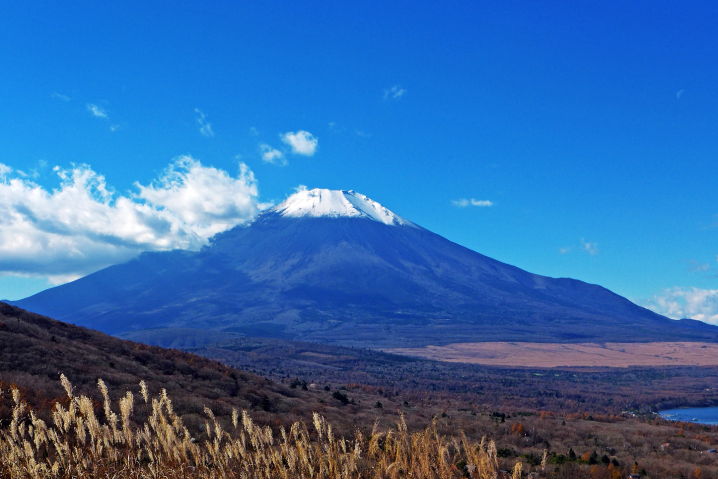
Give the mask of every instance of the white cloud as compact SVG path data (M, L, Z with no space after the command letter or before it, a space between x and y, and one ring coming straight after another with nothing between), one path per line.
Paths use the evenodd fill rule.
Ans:
M211 123L208 122L205 113L198 108L195 108L196 118L197 125L199 126L199 132L204 136L209 138L215 136Z
M487 200L478 200L474 198L460 198L462 199L453 200L452 203L454 206L462 208L470 206L479 207L490 207L494 205L493 201Z
M54 275L47 276L47 280L52 286L64 284L78 279L82 277L82 274L60 274Z
M559 249L559 254L565 255L570 253L572 249L571 247L562 247L560 248Z
M679 89L676 93L676 99L679 100L681 99L685 92L685 90L683 89Z
M308 131L302 130L294 132L287 132L280 135L281 141L288 145L291 149L292 153L305 156L312 156L316 153L318 146L318 139Z
M282 166L286 165L287 161L285 157L283 152L267 144L260 144L259 147L261 154L261 159L265 162Z
M106 111L101 107L95 104L89 103L86 106L87 110L89 111L91 115L97 118L105 119L109 119L109 117Z
M406 94L407 90L399 85L393 85L393 86L384 90L383 96L384 100L398 100Z
M660 294L647 301L644 306L658 313L675 319L688 318L694 319L718 325L718 289L702 289L694 287L676 287L666 289Z
M252 219L263 205L258 204L257 182L247 166L241 163L238 175L233 177L225 171L203 165L191 157L185 156L174 160L157 180L148 185L135 184L135 193L117 194L107 183L105 178L86 165L65 169L57 167L53 170L59 179L59 185L52 189L41 186L4 165L0 169L3 173L0 177L0 273L44 276L56 281L75 278L108 265L124 261L143 251L179 249L199 249L213 235Z
M585 240L582 238L580 241L582 247L584 251L590 255L594 256L598 254L599 252L598 243L594 242L590 242Z

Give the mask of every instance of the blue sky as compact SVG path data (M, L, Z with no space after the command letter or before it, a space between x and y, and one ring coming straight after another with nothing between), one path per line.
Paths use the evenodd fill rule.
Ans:
M718 193L716 185L718 142L717 4L710 2L431 2L197 2L19 2L0 5L0 141L0 263L0 297L15 299L147 249L199 245L211 231L245 221L268 203L280 201L297 186L356 189L407 218L472 249L536 273L573 277L599 284L674 316L689 315L718 323ZM195 201L199 192L216 187L207 198L222 203L218 212L209 212Z

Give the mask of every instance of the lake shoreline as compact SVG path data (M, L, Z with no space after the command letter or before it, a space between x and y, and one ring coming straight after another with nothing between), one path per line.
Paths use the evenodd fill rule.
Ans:
M658 411L658 415L662 418L670 421L683 422L688 422L705 425L712 426L718 425L718 407L714 406L709 407L691 407L667 409Z

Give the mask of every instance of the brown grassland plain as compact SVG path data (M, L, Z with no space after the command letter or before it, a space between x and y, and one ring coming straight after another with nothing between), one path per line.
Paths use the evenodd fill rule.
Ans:
M718 366L718 343L685 342L601 343L570 343L502 342L478 342L476 343L456 343L439 346L429 346L418 348L398 348L385 350L386 352L441 361L498 366L550 368L557 367L615 367L650 366Z

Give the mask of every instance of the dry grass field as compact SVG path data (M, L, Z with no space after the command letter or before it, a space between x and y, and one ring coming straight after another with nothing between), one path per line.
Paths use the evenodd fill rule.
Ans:
M613 343L580 343L576 344L517 342L479 342L477 343L457 343L440 346L428 346L420 348L401 348L385 350L386 352L441 361L501 366L550 368L555 367L615 367L624 368L634 366L718 366L718 343L683 342Z
M135 393L129 391L114 405L104 381L97 381L102 399L98 402L86 396L76 396L70 382L62 375L66 397L62 404L56 403L50 423L39 418L22 399L18 389L8 391L13 403L11 419L7 427L0 429L0 478L16 479L69 478L77 479L104 478L183 478L304 479L397 478L449 479L462 477L492 479L499 475L497 449L492 441L473 442L463 435L450 438L440 435L433 425L420 432L409 432L402 418L394 429L387 431L374 430L367 436L358 431L348 440L337 435L321 415L315 414L311 425L298 421L286 429L282 426L276 429L256 424L246 412L233 411L230 423L222 423L209 408L205 410L204 432L191 432L176 412L165 390L151 398L143 381ZM142 424L134 422L133 413L139 408L148 409L147 420ZM516 462L511 475L513 479L521 478L521 463Z

